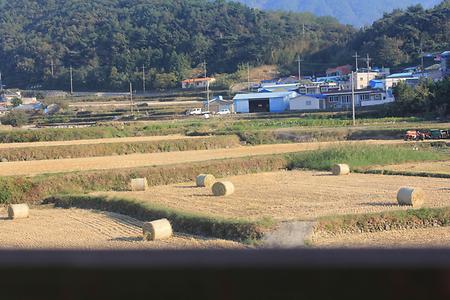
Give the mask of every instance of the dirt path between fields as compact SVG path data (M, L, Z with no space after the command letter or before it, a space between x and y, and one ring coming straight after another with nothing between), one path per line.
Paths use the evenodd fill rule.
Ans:
M228 149L203 150L176 152L137 154L118 156L96 157L52 160L30 161L11 162L1 163L0 172L0 176L29 175L35 175L47 173L55 173L79 171L129 168L175 164L205 161L217 159L223 159L262 155L290 153L318 149L334 145L345 144L396 144L405 143L402 141L371 141L346 142L320 142L310 143L288 144L263 145L259 146L244 146Z
M235 242L216 239L209 239L193 236L177 234L171 239L153 242L143 241L142 236L142 222L124 215L95 211L76 209L60 209L35 207L30 210L30 218L18 220L7 220L4 208L0 208L0 249L107 249L197 249L220 248L244 248L245 246Z
M94 139L77 140L63 141L56 141L36 142L14 143L0 143L0 149L24 148L31 147L43 147L56 146L79 145L101 144L114 143L125 143L142 142L161 141L183 139L195 139L208 138L204 136L193 137L189 137L182 135L168 135L166 136L155 136L133 137L116 138Z

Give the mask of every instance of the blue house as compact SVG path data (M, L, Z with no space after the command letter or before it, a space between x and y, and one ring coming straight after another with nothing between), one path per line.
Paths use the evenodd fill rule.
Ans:
M242 94L238 94L233 98L234 104L234 108L236 113L252 113L267 112L280 113L289 110L289 100L299 95L295 92L276 92L274 93L260 93Z

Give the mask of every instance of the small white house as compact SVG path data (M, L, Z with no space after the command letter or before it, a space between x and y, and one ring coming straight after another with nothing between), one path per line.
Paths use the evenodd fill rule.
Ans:
M290 111L304 111L317 110L321 110L325 109L325 96L321 95L300 95L296 97L289 100Z

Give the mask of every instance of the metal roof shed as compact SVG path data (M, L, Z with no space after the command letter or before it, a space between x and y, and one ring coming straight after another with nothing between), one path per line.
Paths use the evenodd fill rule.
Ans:
M233 99L236 113L246 113L269 112L278 113L286 111L289 109L289 100L294 97L298 95L296 92L279 92L277 93L263 93L241 94L236 95Z

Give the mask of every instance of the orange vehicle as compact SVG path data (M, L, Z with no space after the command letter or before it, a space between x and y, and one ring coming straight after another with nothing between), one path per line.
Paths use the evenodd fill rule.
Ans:
M420 131L418 130L408 130L405 135L404 138L405 141L412 140L418 141L419 140L424 140L431 137L430 136L429 133Z

